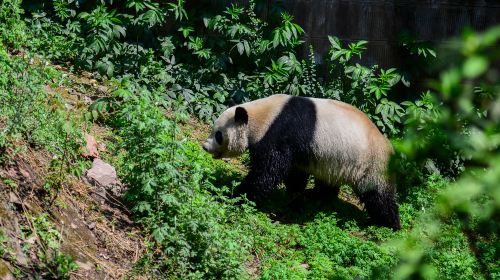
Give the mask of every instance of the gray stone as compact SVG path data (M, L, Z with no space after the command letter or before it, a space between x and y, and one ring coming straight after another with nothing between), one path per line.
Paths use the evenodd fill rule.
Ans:
M303 263L299 265L301 266L301 267L307 270L310 268L310 265L306 263Z
M94 184L104 187L109 187L117 182L117 176L116 171L114 167L98 158L95 158L93 162L93 167L86 172L86 177Z

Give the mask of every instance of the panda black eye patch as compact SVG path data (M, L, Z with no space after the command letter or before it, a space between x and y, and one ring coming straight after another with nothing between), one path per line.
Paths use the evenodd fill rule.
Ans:
M221 145L223 141L223 137L221 131L217 131L215 134L215 138L217 143L220 145Z

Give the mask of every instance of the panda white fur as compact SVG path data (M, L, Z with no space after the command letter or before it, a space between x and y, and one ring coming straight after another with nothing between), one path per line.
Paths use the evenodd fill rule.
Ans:
M395 188L390 184L386 173L389 159L393 151L390 143L364 113L354 107L343 102L325 99L298 97L286 95L275 95L229 108L216 120L211 134L203 144L204 149L216 158L238 156L248 149L250 153L250 171L238 189L240 193L245 193L250 199L261 201L275 187L281 182L285 184L287 191L298 192L305 189L309 175L315 176L316 187L330 187L338 190L338 186L343 183L350 184L364 205L368 213L376 224L396 229L400 228L399 212L395 199Z

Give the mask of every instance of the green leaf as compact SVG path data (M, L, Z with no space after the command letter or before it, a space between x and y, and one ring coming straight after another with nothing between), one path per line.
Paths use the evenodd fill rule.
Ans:
M243 43L240 42L236 44L237 49L239 54L242 55L244 52L245 51Z
M488 61L485 57L476 55L471 57L466 60L463 66L463 73L465 77L469 78L473 78L477 77L482 74L486 71L489 65Z
M339 50L342 49L340 41L337 37L332 36L328 36L328 39L332 48Z
M249 47L248 41L244 40L246 41L243 41L245 50L248 57L249 55L250 57L251 52L250 45Z
M436 52L433 50L429 48L430 49L427 49L430 55L432 55L435 59L436 57Z

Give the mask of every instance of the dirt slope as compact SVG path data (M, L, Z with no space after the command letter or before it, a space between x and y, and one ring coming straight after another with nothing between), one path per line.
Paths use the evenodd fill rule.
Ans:
M0 167L0 225L2 229L2 249L7 252L0 261L0 279L13 279L14 275L31 278L33 274L43 275L43 257L39 252L49 252L41 240L41 232L34 227L33 220L46 212L49 221L61 235L60 249L64 254L72 256L80 268L70 274L70 279L121 279L129 273L144 250L144 238L141 234L141 229L131 221L130 213L120 201L119 195L96 184L91 184L85 176L70 176L57 196L53 201L49 201L43 191L43 186L48 173L51 156L48 152L29 147L27 151L16 154L10 162ZM75 76L68 73L72 82L70 87L61 86L56 88L45 87L47 91L53 91L62 95L68 108L76 113L83 113L91 101L102 95L106 88L98 83L87 73L81 76ZM102 127L94 127L89 129L96 139L101 152L105 152L107 130ZM113 188L123 191L119 181ZM87 163L91 165L92 160L90 156Z

